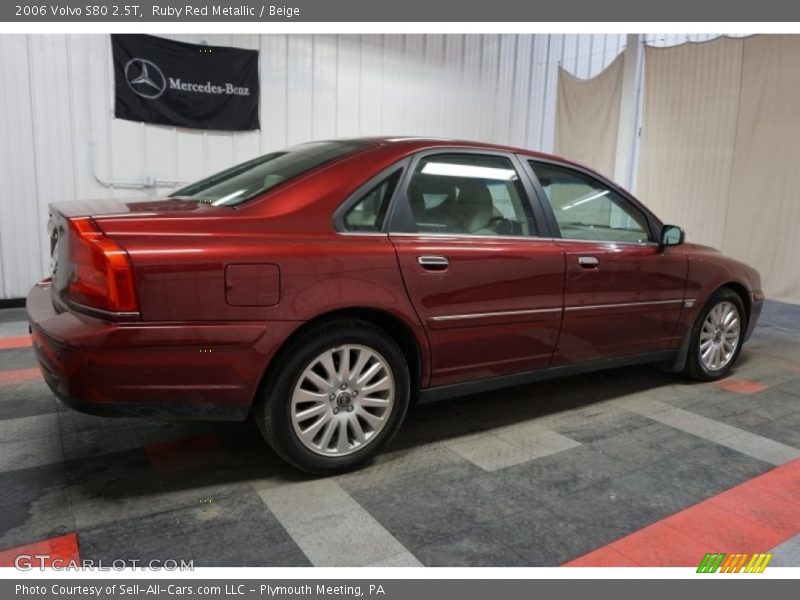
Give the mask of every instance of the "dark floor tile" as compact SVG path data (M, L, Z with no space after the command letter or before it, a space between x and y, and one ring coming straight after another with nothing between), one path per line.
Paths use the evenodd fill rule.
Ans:
M132 428L137 423L143 422L143 419L139 418L105 417L91 415L79 412L67 406L59 401L55 401L58 409L58 416L61 430L66 434L96 431L100 429L120 427L126 425Z
M694 453L698 451L696 447L682 455L677 455L666 459L657 465L659 475L665 485L674 486L673 489L679 487L696 496L699 501L719 493L752 477L745 467L740 473L732 469L722 469L715 465L705 464L694 458ZM740 459L742 464L748 464L747 459Z
M740 475L735 475L708 465L692 461L689 453L674 456L614 479L607 480L598 486L610 497L620 499L644 515L651 521L655 521L702 501L740 483L744 478Z
M410 411L401 429L388 447L388 451L411 449L427 444L446 441L454 437L482 431L482 427L456 414L444 415L432 409L438 409L438 406L429 407L423 406Z
M229 493L214 497L212 501L195 506L183 512L181 526L196 559L196 566L229 567L264 566L310 566L309 561L257 494L247 485L231 486Z
M660 461L673 454L685 452L703 443L703 439L659 423L654 423L634 430L590 443L589 447L599 452L624 461L634 468L650 465Z
M693 404L688 410L729 425L752 432L757 432L774 430L778 431L782 429L780 423L788 419L791 421L791 414L800 412L800 397L782 390L780 385L765 391L746 395L741 395L721 390L714 396Z
M7 396L4 389L3 397L0 400L0 420L11 419L53 413L57 412L58 408L58 402L52 393L21 393Z
M358 503L402 544L407 547L421 546L443 538L452 536L465 530L474 528L479 525L459 506L445 499L432 505L427 500L411 494L390 496L373 489L356 492L354 497ZM388 487L389 491L398 491L393 487Z
M774 419L779 419L795 412L800 411L800 396L789 393L783 389L776 387L742 397L752 408L757 414L771 420Z
M451 567L503 567L528 566L529 564L522 556L489 534L482 528L466 531L454 536L446 538L412 549L414 555L424 566Z
M28 544L73 531L74 527L63 466L59 464L48 465L0 473L0 549Z
M65 463L68 482L71 486L80 486L99 493L122 495L130 493L147 493L158 488L158 481L142 448L137 448L118 452L67 461Z
M210 421L163 421L138 419L132 421L132 425L139 439L142 446L146 446L188 438L226 433L230 424Z
M490 535L519 554L533 566L557 566L572 558L588 552L598 546L597 540L588 535L572 518L564 518L549 507L542 505L511 516L485 524L482 529Z
M744 430L752 430L756 427L765 423L769 422L769 419L752 412L748 413L742 413L716 417L711 417L720 422Z
M744 454L732 449L709 441L705 441L687 453L687 460L727 473L743 481L753 478L772 469L774 465Z
M631 470L631 466L627 462L596 450L589 446L583 445L529 462L507 468L494 474L495 478L505 480L507 484L530 493L565 494L589 485L605 478L618 476Z
M767 300L764 304L759 322L756 331L763 326L778 326L800 334L800 306L793 304L785 303L772 300Z
M62 423L61 434L62 448L66 459L70 460L84 458L92 456L118 452L139 448L138 440L129 425L110 425L102 428L75 430L66 429Z
M582 424L556 427L556 431L572 439L585 444L628 432L654 423L651 419L632 413L621 413L613 418L601 418Z
M23 401L30 397L51 395L55 400L55 397L49 389L41 377L22 381L5 383L0 386L0 400L5 401ZM56 406L62 406L64 405L56 400ZM0 410L2 410L2 402L0 402Z
M32 350L30 347L22 348L6 349L0 350L0 371L5 371L34 368L38 365Z
M755 412L756 409L752 400L752 396L748 395L747 396L717 388L713 389L696 403L692 408L702 410L702 414L711 418L723 417L728 415Z
M418 547L475 527L483 521L503 515L508 508L499 490L487 485L486 473L471 463L461 463L442 467L417 471L399 476L396 482L365 489L348 489L346 480L343 485L355 500L406 547Z
M793 397L786 397L786 401L799 406L798 410L800 410L800 373L798 376L793 378L778 385L774 389L783 393L787 393Z
M173 510L160 513L122 520L78 531L79 548L82 558L110 564L116 561L123 561L130 566L136 561L145 565L152 561L163 561L167 560L188 561L194 558L189 542L182 528L182 522L185 518L182 510Z
M165 493L162 483L141 449L135 449L66 461L68 483L76 525L81 531L120 520L137 518L166 512L191 501L177 502L175 497Z
M782 418L767 422L751 428L753 432L773 440L798 448L800 448L800 410Z
M597 547L607 544L646 526L653 522L650 511L642 510L610 493L606 482L602 481L582 489L554 498L551 502L551 507L556 514L578 528L580 534Z

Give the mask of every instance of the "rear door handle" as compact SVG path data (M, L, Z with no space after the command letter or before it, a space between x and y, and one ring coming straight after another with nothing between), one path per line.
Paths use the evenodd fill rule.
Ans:
M419 256L418 261L419 265L428 270L439 270L437 271L445 270L449 266L449 262L447 258L442 256Z
M595 268L599 266L599 261L597 258L589 256L580 256L578 260L579 265L584 268Z

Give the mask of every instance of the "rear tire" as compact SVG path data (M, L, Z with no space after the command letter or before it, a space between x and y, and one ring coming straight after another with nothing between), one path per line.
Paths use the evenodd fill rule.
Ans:
M713 294L699 315L692 329L684 374L700 381L712 381L721 379L727 376L738 358L743 342L746 329L746 311L740 296L729 288L722 287Z
M410 390L409 369L404 355L396 343L382 330L367 322L349 319L321 325L308 330L291 342L279 359L255 406L255 419L267 443L289 464L308 473L322 475L350 470L374 457L396 433L404 418L409 404Z

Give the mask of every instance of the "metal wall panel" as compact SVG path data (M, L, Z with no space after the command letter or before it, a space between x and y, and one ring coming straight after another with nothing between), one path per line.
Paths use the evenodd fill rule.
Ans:
M31 285L46 273L49 253L45 233L48 203L76 198L135 197L163 194L178 185L271 150L314 139L366 135L414 135L456 137L517 145L547 151L552 150L558 65L581 77L592 77L608 65L624 46L625 35L169 35L186 42L236 46L260 50L261 102L261 131L232 133L188 130L113 119L113 73L108 35L0 35L0 103L0 173L4 193L0 197L0 298L23 297Z

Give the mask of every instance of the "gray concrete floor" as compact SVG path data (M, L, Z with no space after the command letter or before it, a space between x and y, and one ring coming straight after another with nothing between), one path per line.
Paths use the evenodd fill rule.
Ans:
M166 422L91 417L74 412L57 402L39 377L0 379L0 551L76 531L82 557L97 559L193 559L198 566L361 565L459 565L474 566L559 565L800 456L800 307L768 303L760 325L738 362L730 385L698 384L650 367L633 367L509 389L478 397L467 397L413 409L396 440L374 463L357 472L330 478L310 478L288 468L265 446L253 424ZM0 375L36 367L30 347L0 350ZM23 310L0 310L0 338L26 334ZM778 547L773 564L800 566L797 538Z

